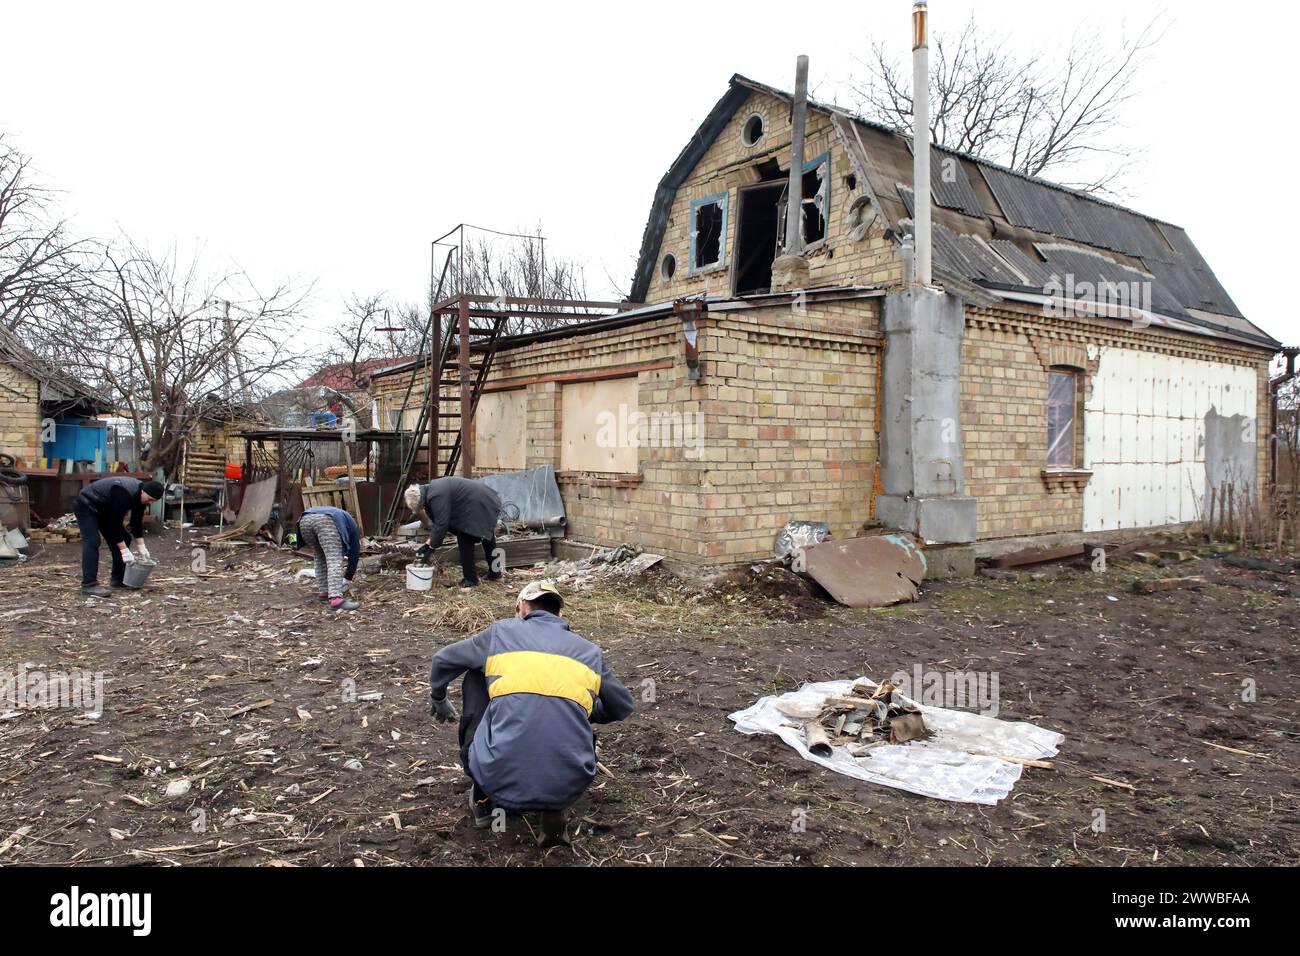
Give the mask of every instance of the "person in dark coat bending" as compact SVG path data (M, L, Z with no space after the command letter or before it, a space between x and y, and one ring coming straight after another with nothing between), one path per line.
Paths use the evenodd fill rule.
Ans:
M101 536L109 548L112 565L110 581L113 587L122 587L126 564L135 562L130 547L133 541L141 559L150 560L150 554L143 540L143 516L145 506L163 497L164 485L156 480L143 481L129 476L114 476L90 482L75 499L73 511L83 541L81 592L96 597L109 597L112 591L98 583L99 550ZM124 520L130 514L130 531L124 527Z
M482 482L455 476L450 476L432 480L422 486L413 484L406 489L404 500L408 508L417 515L422 508L432 525L428 541L418 554L421 559L430 558L449 530L456 536L463 575L459 588L477 587L479 580L475 567L475 546L481 543L488 566L490 580L499 580L502 572L502 557L496 553L495 530L501 507L500 498L494 490Z

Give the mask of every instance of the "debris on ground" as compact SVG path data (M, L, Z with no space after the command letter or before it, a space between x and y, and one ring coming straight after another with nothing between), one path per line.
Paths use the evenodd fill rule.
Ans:
M849 745L851 754L858 755L881 743L898 744L931 736L922 719L920 708L903 696L892 683L885 682L878 686L862 682L853 684L847 696L827 696L818 716L804 721L805 739L809 750L818 756L830 757L834 746Z
M1007 797L1027 766L1043 766L1045 758L1055 756L1064 735L1023 722L1011 722L976 713L927 706L922 721L918 704L888 684L880 685L865 678L805 684L798 691L763 698L749 708L728 715L742 734L775 734L807 759L854 778L942 800L992 805ZM876 739L882 711L891 726L900 724L893 740ZM860 740L863 726L871 730L869 743ZM837 728L835 738L826 731L827 719ZM846 735L845 728L857 724L858 733ZM867 717L876 720L876 726L868 725ZM843 741L844 736L858 738L853 742Z
M589 557L574 561L556 561L543 565L543 574L564 591L581 592L600 586L633 580L661 562L664 556L645 552L639 545L625 543L614 548L598 550Z
M795 557L796 567L822 587L838 602L850 607L879 607L919 599L919 586L926 574L926 559L914 539L908 535L894 533L853 538L843 541L829 541L806 548Z
M774 546L774 554L777 559L784 559L798 551L833 538L828 524L822 521L789 521L778 534Z
M705 592L708 596L725 604L750 607L776 619L791 620L816 619L824 616L831 604L818 590L816 585L785 567L779 562L766 562L734 569L720 576Z

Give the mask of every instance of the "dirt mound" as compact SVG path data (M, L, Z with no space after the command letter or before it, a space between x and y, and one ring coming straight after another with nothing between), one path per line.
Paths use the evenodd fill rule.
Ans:
M822 618L830 605L818 592L816 585L777 564L756 564L734 569L719 577L706 592L709 598L728 603L743 601L762 609L764 613L786 620L805 620Z

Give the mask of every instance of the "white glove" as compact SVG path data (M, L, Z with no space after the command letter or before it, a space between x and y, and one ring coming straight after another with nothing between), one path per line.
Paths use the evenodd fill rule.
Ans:
M144 541L142 539L137 542L138 557L145 561L151 561L151 555Z
M119 549L123 561L127 564L131 564L135 562L135 557L129 548L123 547Z

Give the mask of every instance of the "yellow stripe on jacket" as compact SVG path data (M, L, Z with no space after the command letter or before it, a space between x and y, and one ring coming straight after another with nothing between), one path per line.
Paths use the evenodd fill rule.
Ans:
M593 708L593 695L598 696L600 689L600 675L579 661L564 655L537 651L510 651L489 656L486 661L485 674L489 681L488 687L490 699L514 693L526 693L571 700L583 707L589 717Z

